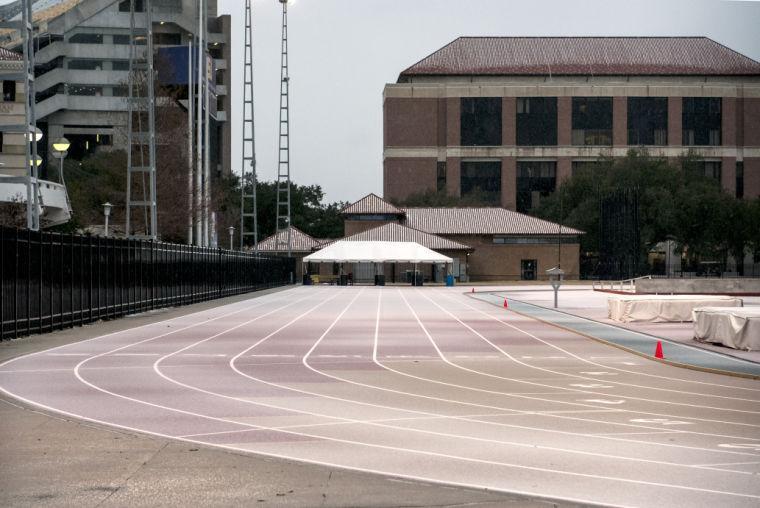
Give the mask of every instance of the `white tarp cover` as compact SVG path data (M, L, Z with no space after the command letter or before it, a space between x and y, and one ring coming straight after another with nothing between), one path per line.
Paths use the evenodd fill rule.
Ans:
M357 241L338 241L302 259L304 263L326 263L330 262L345 263L397 262L402 263L453 263L452 258L443 255L429 249L417 243L411 242L358 241Z
M692 310L697 307L742 307L743 301L739 298L716 295L616 295L608 298L608 317L613 320L624 322L692 322Z
M760 307L727 308L723 307L700 307L694 309L694 339L704 342L718 343L732 348L744 350L760 350Z

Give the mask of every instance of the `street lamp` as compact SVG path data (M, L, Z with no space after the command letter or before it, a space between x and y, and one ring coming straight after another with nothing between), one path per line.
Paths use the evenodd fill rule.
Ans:
M233 247L233 241L235 228L232 226L230 226L229 228L228 226L230 245L230 250L234 250Z
M28 142L32 142L32 141L36 142L40 141L43 137L43 133L41 129L39 127L35 127L35 131L33 137L31 133L32 132L27 132L26 135L26 139Z
M105 224L104 225L104 233L105 237L108 237L108 233L109 219L111 211L112 205L109 203L111 202L107 202L102 205L104 209Z
M62 137L53 142L52 147L53 148L52 155L56 158L60 160L60 168L59 179L61 184L65 186L64 175L64 160L68 154L68 150L70 147L70 142L64 137Z
M554 290L554 308L558 308L558 291L564 279L565 272L559 267L555 267L545 271L549 277L551 285Z

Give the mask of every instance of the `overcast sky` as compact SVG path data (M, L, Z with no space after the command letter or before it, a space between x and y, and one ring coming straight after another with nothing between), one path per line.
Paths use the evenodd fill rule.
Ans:
M599 35L646 36L705 35L756 60L760 60L760 1L684 0L296 0L289 4L289 48L291 87L291 178L300 185L320 184L328 201L353 201L372 191L382 195L382 93L385 83L394 83L401 71L459 36L528 36ZM275 180L277 168L281 5L277 0L255 0L253 8L254 81L257 166L260 180ZM232 78L233 169L240 171L240 101L244 10L244 0L218 0L219 14L232 14L233 31Z

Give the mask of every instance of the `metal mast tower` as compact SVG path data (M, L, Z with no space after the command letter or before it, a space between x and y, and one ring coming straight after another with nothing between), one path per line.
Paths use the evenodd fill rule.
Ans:
M29 172L27 176L27 227L31 230L39 230L40 226L39 215L39 207L38 174L37 133L35 107L36 100L35 85L35 65L32 10L33 0L22 0L22 23L21 32L23 40L23 52L24 66L23 75L25 86L25 124L23 129L26 140L25 147L25 158L26 168Z
M256 186L257 182L254 131L253 76L252 49L252 19L251 0L246 0L245 8L244 55L244 67L243 72L244 78L243 99L242 103L243 109L241 184L241 212L240 235L240 249L244 249L246 237L252 237L254 251L258 251L258 235ZM247 191L247 185L251 185L251 191Z
M290 157L289 132L289 94L287 18L287 0L278 0L282 5L282 31L281 54L281 75L279 141L279 152L277 192L276 251L281 252L287 250L288 256L292 255L291 235L290 224L291 226Z
M143 0L144 14L138 18L136 14L137 0L130 0L130 22L128 118L126 220L125 231L127 236L132 236L132 212L142 210L145 227L143 237L157 240L156 177L155 117L154 69L153 50L152 0ZM142 192L141 199L134 199L133 194L133 180L139 173ZM144 26L136 26L136 19L142 19ZM145 40L144 46L135 42Z

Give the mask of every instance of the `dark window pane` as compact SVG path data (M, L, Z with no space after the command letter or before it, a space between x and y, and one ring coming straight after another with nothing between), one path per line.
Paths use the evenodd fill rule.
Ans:
M96 60L78 59L76 60L70 60L68 64L68 69L79 70L102 70L103 62L102 60Z
M516 133L517 145L525 146L557 145L557 97L532 97L530 98L517 98Z
M744 198L744 168L743 161L741 161L736 163L736 198Z
M16 82L12 80L3 80L3 102L14 102L16 98Z
M667 97L629 97L627 106L628 140L628 145L654 145L663 146L667 145Z
M599 171L602 166L601 162L595 161L572 161L572 176L574 177L577 175L585 175L587 174L593 176Z
M154 43L160 45L181 45L181 35L178 33L154 33Z
M461 146L501 146L502 126L502 98L461 98Z
M612 145L612 97L572 97L572 145Z
M119 12L130 12L130 0L124 0L119 3ZM134 0L134 4L135 12L144 12L144 4L143 0Z
M128 71L129 69L129 61L125 60L117 60L112 62L112 70L123 71Z
M717 146L721 145L722 98L689 97L683 99L682 125L683 131L683 145L687 146L696 145L708 145Z
M500 203L501 185L501 161L461 161L461 177L460 181L462 198L469 198L487 205L497 205Z
M125 34L115 34L117 35L113 35L113 44L122 45L128 45L130 42L130 36Z
M79 33L69 37L69 43L91 44L103 44L103 34L87 33Z
M440 192L445 191L446 187L446 161L439 161L437 164L437 190Z
M542 197L546 197L554 191L556 187L556 162L552 161L518 161L517 166L517 211L525 213L538 206Z

